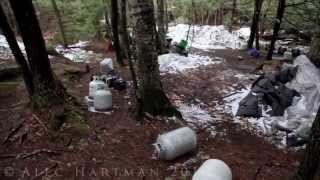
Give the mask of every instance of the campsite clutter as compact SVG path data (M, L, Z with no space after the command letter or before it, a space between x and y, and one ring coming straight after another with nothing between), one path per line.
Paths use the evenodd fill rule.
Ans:
M92 112L94 112L109 113L112 108L112 95L111 88L112 88L116 90L121 91L126 89L126 81L125 81L114 71L113 62L111 58L107 58L100 62L100 73L104 75L97 76L97 75L92 76L91 81L89 84L89 96L86 96L85 99L88 106L88 110Z

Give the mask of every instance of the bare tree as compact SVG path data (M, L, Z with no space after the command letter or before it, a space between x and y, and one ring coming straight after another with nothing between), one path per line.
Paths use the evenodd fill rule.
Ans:
M60 31L61 37L63 44L64 48L67 48L68 46L68 42L67 40L65 31L62 19L60 12L60 11L55 0L51 0L52 5L54 10L54 12L57 18L58 22L59 29Z
M119 14L118 1L116 0L111 0L111 20L113 35L113 41L116 52L116 56L118 64L122 65L122 66L124 65L123 56L121 49L119 35L119 29L118 25L119 23L119 19L120 15Z
M270 47L267 56L267 60L271 60L273 55L273 52L275 48L275 44L278 37L279 31L281 27L282 19L284 15L286 6L286 0L279 0L278 2L277 13L273 30L273 34L272 39L270 45Z
M6 37L8 42L11 42L11 48L17 59L26 73L27 74L30 70L32 77L32 85L30 82L29 75L25 77L28 77L26 84L28 84L28 89L32 89L32 100L34 107L42 107L48 105L64 103L64 101L67 97L65 90L60 83L60 82L55 79L52 71L44 41L42 34L32 2L32 0L26 0L22 1L18 0L9 0L18 25L22 39L24 43L28 59L28 66L26 66L18 49L14 42L15 38L11 34L9 29L7 29Z
M135 38L137 50L137 62L139 85L139 95L140 99L137 110L139 115L143 115L145 113L149 113L153 115L167 115L169 116L176 115L181 117L180 113L176 110L170 102L163 90L162 84L160 78L159 65L157 59L157 55L155 43L156 39L155 23L154 8L152 0L132 0L133 13L134 19L135 34Z
M264 0L255 0L254 4L255 4L253 17L252 18L251 29L250 36L248 42L248 46L247 44L248 49L249 49L253 48L253 44L256 36L257 38L260 36L256 34L260 33L259 32L259 24L261 11L263 3ZM259 40L259 39L257 39L257 43Z

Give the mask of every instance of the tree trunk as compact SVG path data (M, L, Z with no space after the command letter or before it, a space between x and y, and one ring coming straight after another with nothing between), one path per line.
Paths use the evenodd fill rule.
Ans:
M111 20L113 35L113 41L114 47L116 51L116 55L117 61L119 65L123 66L124 64L122 53L120 45L119 32L118 23L119 25L119 11L118 4L117 0L111 0Z
M232 27L235 26L236 22L236 18L235 20L236 16L237 4L237 0L233 0L232 10L231 17L231 23L230 30L232 30Z
M158 13L157 17L158 21L157 22L158 26L159 42L160 47L159 48L160 54L166 53L165 52L165 42L166 38L165 21L165 9L164 0L157 0Z
M278 35L281 25L283 16L285 12L286 4L286 0L279 0L278 5L276 18L273 30L273 34L270 46L267 57L267 60L271 60L273 55L273 51L275 47L275 43L278 37Z
M22 71L23 76L26 88L29 94L29 97L32 97L33 93L33 89L34 87L32 79L32 75L28 64L23 54L20 49L14 34L13 30L12 30L8 21L3 10L2 6L0 4L0 19L1 25L0 27L11 49L17 63L20 67Z
M68 46L68 42L66 36L65 29L64 31L64 26L63 24L61 15L58 7L55 0L51 0L52 5L56 16L58 21L58 24L62 40L64 48L67 48Z
M1 0L0 3L0 5L2 5L5 16L6 14L7 20L7 21L9 24L14 33L17 33L18 31L15 20L15 18L12 11L8 0Z
M105 17L106 27L105 26L106 31L105 38L110 40L114 41L112 32L112 28L109 17L110 17L109 14L109 10L112 8L109 8L108 1L105 1L105 15L104 13Z
M165 32L167 33L169 29L169 24L168 9L168 4L167 0L162 0L164 1L165 9L164 17L165 25Z
M154 28L155 26L154 9L152 0L132 0L133 8L134 21L135 31L135 37L137 45L138 71L139 87L139 91L140 101L138 105L138 114L142 115L145 113L149 113L152 115L167 115L169 116L176 115L181 117L181 115L172 105L163 90L162 84L160 78L159 65L157 59L158 59L155 45L156 39L156 33Z
M260 41L259 43L260 39L260 34L259 33L260 29L258 24L256 31L256 35L255 42L256 42L255 46L257 50L260 50Z
M128 45L126 43L126 34L125 34L127 26L123 26L124 24L128 24L125 22L125 23L122 21L127 21L126 10L126 1L119 0L118 2L120 6L120 10L119 15L120 13L119 29L120 47L121 47L122 53L123 58L130 58L126 55L128 54L128 48L127 50Z
M35 12L32 2L32 0L26 0L22 1L18 0L10 0L11 6L16 18L25 47L28 58L29 63L31 72L33 77L34 91L32 99L35 106L41 107L45 104L42 103L48 103L52 104L57 103L61 103L64 99L66 95L59 83L55 79L51 67L41 30Z
M310 133L309 143L307 144L305 152L304 157L296 174L294 178L296 180L311 180L315 179L316 174L319 167L320 161L320 155L319 157L320 151L320 107L317 114L317 115L313 123L313 125L311 129L311 135Z
M320 30L318 30L314 33L311 45L311 50L310 48L309 56L312 62L318 67L320 67Z
M253 17L252 20L250 36L248 42L248 46L247 44L248 49L254 48L253 47L254 40L258 30L259 23L260 17L263 1L264 0L255 0L255 4Z
M137 93L138 89L137 77L136 74L134 66L132 60L132 54L131 50L130 45L129 35L127 30L127 18L124 18L122 21L122 26L126 28L124 28L124 44L126 45L128 61L131 75L133 82L134 91L135 95L136 101L139 102L139 98ZM122 9L123 16L127 17L127 6L125 6L124 9ZM126 0L121 0L122 2L120 3L125 4L126 2Z
M192 8L192 10L194 14L194 24L197 24L199 19L197 12L197 10L194 0L191 0Z

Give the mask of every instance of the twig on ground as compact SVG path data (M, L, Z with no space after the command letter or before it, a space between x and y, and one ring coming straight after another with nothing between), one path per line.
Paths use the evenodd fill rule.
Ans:
M39 118L34 114L32 114L32 117L44 128L47 133L48 131L48 130L46 126L43 121L39 120L41 119Z
M19 131L19 129L21 129L22 128L25 121L26 120L24 120L20 122L17 127L13 128L7 136L2 143L2 145L8 142L11 137Z
M41 153L46 153L51 154L58 155L61 153L52 150L46 149L38 149L30 153L22 153L16 156L16 159L25 159L29 157L34 156Z
M254 175L254 176L253 180L256 180L258 177L262 169L265 164L261 165L257 168L257 169Z

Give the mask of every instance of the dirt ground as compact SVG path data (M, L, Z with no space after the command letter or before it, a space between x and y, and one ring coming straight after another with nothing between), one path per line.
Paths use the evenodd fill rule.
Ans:
M61 131L64 139L60 142L51 141L41 121L41 117L35 116L28 107L28 98L21 79L17 79L17 86L9 88L2 88L0 92L0 180L21 179L76 179L91 180L100 179L156 180L171 179L190 179L195 170L207 159L211 158L224 160L231 168L234 180L246 180L250 179L265 180L275 180L290 179L298 166L301 153L286 149L280 149L248 130L241 129L238 125L233 123L230 115L218 115L221 120L212 124L220 133L212 138L205 129L197 130L198 140L198 150L173 161L163 161L155 159L152 145L159 134L181 126L187 122L176 123L167 118L156 117L152 119L147 119L143 122L137 122L131 114L132 106L132 85L127 90L120 92L113 90L114 110L108 115L88 112L83 97L87 95L90 76L99 72L98 62L89 64L91 72L85 73L85 64L76 64L55 58L53 62L56 72L70 93L81 101L83 111L91 131L81 136L65 126ZM172 101L179 99L185 102L192 102L197 98L211 108L214 117L214 110L217 100L222 100L225 95L221 90L235 84L242 86L235 76L231 73L220 73L229 70L251 73L259 66L262 60L249 59L244 52L233 50L217 50L213 52L200 52L213 57L218 56L227 60L219 65L203 67L183 74L164 75L162 80L165 89ZM116 69L126 80L130 80L128 67L118 68ZM69 66L68 72L63 71L61 67ZM243 56L244 60L237 60L239 55ZM247 82L240 83L250 83L254 80L249 78Z

